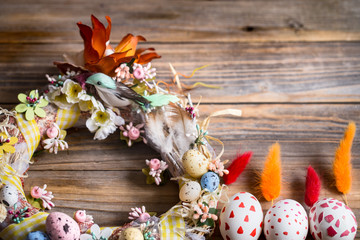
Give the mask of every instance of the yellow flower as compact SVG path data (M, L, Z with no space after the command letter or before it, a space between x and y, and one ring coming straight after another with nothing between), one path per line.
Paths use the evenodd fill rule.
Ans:
M2 158L4 154L4 152L13 153L15 152L15 147L12 145L15 145L18 141L19 140L15 137L10 137L10 138L4 133L0 133L0 158Z
M64 85L61 91L62 91L62 93L66 94L66 98L67 102L72 103L78 103L81 99L84 94L86 94L85 90L83 90L79 84L69 79L64 82Z
M104 111L97 111L95 114L94 120L100 124L100 125L104 125L110 118L110 114Z

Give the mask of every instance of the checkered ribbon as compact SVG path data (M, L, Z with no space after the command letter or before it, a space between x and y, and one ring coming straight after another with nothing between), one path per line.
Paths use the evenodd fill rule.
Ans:
M18 125L18 127L24 138L26 142L28 150L29 156L29 161L37 148L41 138L39 129L37 124L35 120L28 121L24 118L23 114L17 114L16 117Z
M30 232L37 231L41 231L45 232L46 228L45 224L48 213L42 212L40 212L28 218L25 218L21 223L17 224L12 224L7 227L2 231L0 233L0 238L5 240L25 240L27 236Z
M168 212L163 215L160 219L160 229L161 239L164 240L181 240L185 238L185 223L183 218L182 217L173 215L174 211L177 211L172 209L170 209L171 213Z
M80 116L80 110L78 104L74 104L71 108L67 109L63 109L59 108L57 112L57 117L56 122L60 128L61 129L66 129L70 128L75 125L78 120Z
M5 175L0 176L1 182L4 184L10 185L14 185L23 196L25 197L25 195L20 178L16 175L16 171L9 165L7 163L4 170Z

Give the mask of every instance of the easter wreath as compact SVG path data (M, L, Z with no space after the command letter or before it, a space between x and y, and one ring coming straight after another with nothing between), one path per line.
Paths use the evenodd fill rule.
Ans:
M171 84L156 80L156 70L151 64L152 60L160 57L153 48L137 48L138 41L146 41L142 36L126 35L114 49L110 44L111 19L107 17L107 28L95 17L91 15L92 27L78 23L85 49L78 54L64 55L66 62L54 62L62 74L47 77L48 85L44 91L33 90L26 94L18 94L19 103L12 112L0 108L0 169L2 185L0 192L0 238L5 240L16 239L114 240L121 239L131 240L184 239L204 239L212 234L218 219L218 202L226 203L220 212L219 226L223 239L258 239L263 229L267 239L305 239L308 232L308 220L306 212L300 204L292 200L283 200L276 203L267 213L264 221L261 205L252 194L241 192L226 200L226 184L231 184L244 169L251 157L251 152L239 155L226 170L221 159L223 149L217 154L210 144L211 140L223 146L221 141L209 135L207 129L212 117L229 114L240 116L241 110L227 109L213 113L202 121L198 121L198 105L194 106L189 95L185 95L184 90L195 86L187 86L180 82L179 75L170 64L175 81ZM120 128L120 138L129 145L142 140L161 154L162 160L157 159L145 160L148 167L142 170L147 177L147 184L163 184L164 171L169 171L174 180L178 180L180 187L179 195L181 202L159 217L147 213L145 207L133 207L128 217L133 221L121 227L100 228L84 210L75 211L73 218L61 212L46 213L44 210L54 208L52 192L48 191L46 185L32 187L30 195L25 195L22 183L35 150L46 150L53 154L68 148L65 130L83 122L94 135L94 139L102 140ZM320 235L353 239L356 233L357 223L354 215L346 205L334 199L326 199L318 201L320 185L319 178L314 170L308 167L306 204L312 207L310 211L310 230L314 239L322 239ZM261 178L260 188L266 200L272 201L279 196L281 180L280 145L276 144L271 147ZM350 152L355 126L351 123L338 149L334 163L334 172L339 190L345 194L349 192ZM291 229L280 223L290 220L295 221ZM343 219L339 218L339 211L343 212ZM325 212L331 207L332 213ZM220 176L225 184L221 184Z

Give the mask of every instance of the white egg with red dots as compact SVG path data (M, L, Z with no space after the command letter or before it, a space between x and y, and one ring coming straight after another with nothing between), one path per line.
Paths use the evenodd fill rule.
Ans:
M307 214L305 210L300 203L294 200L288 199L284 199L286 200L281 200L274 204L267 212L265 216L264 223L264 233L267 240L287 240L293 239L302 240L306 238L308 231L308 218Z
M184 183L180 190L179 195L180 200L186 202L191 202L196 200L199 198L201 190L201 188L200 184L196 181L189 181Z
M219 225L221 234L224 240L254 240L258 239L262 231L263 219L263 212L260 204L258 200L251 194L247 192L241 192L236 194L231 197L229 202L223 207L220 214L220 218Z
M310 210L309 214L310 226L310 230L311 234L315 240L333 240L337 239L346 240L351 240L355 239L356 234L357 230L357 223L356 218L354 214L349 207L345 204L335 199L331 198L325 198L315 203Z

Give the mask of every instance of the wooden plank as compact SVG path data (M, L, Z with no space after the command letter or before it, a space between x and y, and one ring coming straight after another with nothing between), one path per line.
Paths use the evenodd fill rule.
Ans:
M243 114L242 118L226 117L212 118L209 130L209 134L222 140L225 145L225 153L223 159L232 159L238 151L253 151L254 155L244 174L231 186L228 195L241 191L248 191L260 197L255 187L256 183L254 176L262 169L264 160L269 146L276 141L280 142L282 148L283 178L284 182L280 199L291 198L303 203L306 168L310 163L319 172L323 185L321 197L334 197L341 200L341 196L333 186L331 174L331 162L338 143L348 122L352 120L360 124L360 109L358 104L319 104L313 105L301 104L227 105L205 105L200 106L202 118L214 111L227 108L242 108ZM161 213L165 211L178 201L178 192L176 184L172 183L159 187L145 185L145 179L140 170L145 166L144 159L159 156L142 143L137 144L132 148L127 148L124 142L119 141L117 132L104 141L97 141L91 140L92 134L88 133L87 129L78 129L70 132L67 138L70 145L69 153L61 152L57 155L43 153L36 157L36 163L30 167L29 176L25 181L25 191L29 190L31 186L47 183L50 190L54 191L56 197L55 202L60 208L55 210L64 211L70 214L77 209L87 208L90 213L94 214L96 222L103 225L112 223L120 224L126 222L127 213L130 207L135 206L146 205L150 211ZM353 148L353 188L348 197L351 207L359 219L360 215L360 160L360 139L356 137ZM270 204L261 199L264 210L269 208Z
M103 15L107 14L113 18L113 40L120 40L122 36L129 32L146 36L149 40L159 42L182 42L215 41L219 42L240 41L353 41L360 41L360 7L357 0L337 0L319 1L305 0L301 1L291 0L277 0L205 1L171 1L171 5L167 0L150 0L146 1L136 0L131 2L115 0L104 2L100 0L94 1L69 1L65 2L37 0L32 1L20 0L15 1L3 0L1 4L0 15L0 42L39 42L46 43L50 42L79 41L76 22L81 21L85 23L90 23L89 14L93 13L104 21Z
M184 83L191 84L200 81L223 87L219 89L198 88L190 92L196 102L202 94L202 102L209 103L262 103L291 102L295 103L318 102L360 102L360 86L359 82L360 72L360 42L330 42L322 43L317 42L313 43L233 43L221 44L217 43L201 44L194 43L184 44L148 44L143 46L154 46L163 57L152 64L158 69L158 80L170 81L171 75L167 64L171 62L179 72L189 75L195 68L209 63L210 66L196 73L192 79L181 78ZM47 82L45 74L57 74L57 70L51 63L56 60L61 60L64 52L75 52L82 49L82 44L0 44L0 103L14 103L18 101L16 97L19 92L24 92L34 88L43 88Z

